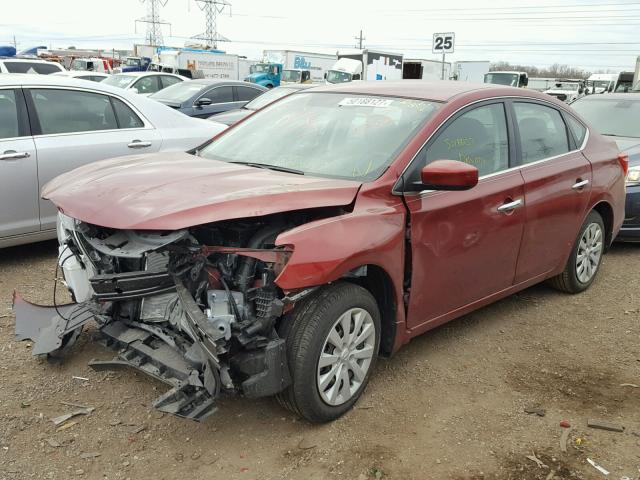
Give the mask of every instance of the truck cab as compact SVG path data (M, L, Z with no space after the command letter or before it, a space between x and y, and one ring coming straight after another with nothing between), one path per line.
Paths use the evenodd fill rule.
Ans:
M289 84L293 83L298 84L307 84L312 83L311 77L311 73L309 70L299 69L286 69L282 71L281 84Z
M70 70L80 71L84 71L99 72L108 74L112 73L112 60L110 59L95 57L89 58L76 58L72 61Z
M526 87L528 84L528 75L526 72L506 71L492 71L484 74L484 83L503 85L522 88Z
M345 83L362 79L363 66L361 61L348 58L340 58L327 73L325 78L326 82L332 84Z
M127 57L120 67L120 72L124 73L126 72L143 71L147 70L152 60L148 57Z
M283 64L271 63L258 63L250 67L250 74L243 80L263 86L270 89L280 85L283 67Z

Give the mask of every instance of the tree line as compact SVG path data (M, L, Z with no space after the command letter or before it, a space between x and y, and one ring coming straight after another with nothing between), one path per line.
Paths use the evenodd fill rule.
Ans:
M555 64L545 68L540 68L532 66L512 64L508 62L497 62L491 64L490 71L515 71L526 72L530 78L574 78L587 79L592 73L582 69L559 64Z

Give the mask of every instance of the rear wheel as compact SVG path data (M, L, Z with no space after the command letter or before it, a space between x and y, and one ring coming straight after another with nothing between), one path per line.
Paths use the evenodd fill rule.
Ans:
M334 420L352 408L366 387L375 362L380 340L380 314L375 300L367 290L357 285L344 282L326 286L316 295L297 306L286 335L288 361L293 381L291 386L277 396L281 405L313 422L319 423Z
M572 250L568 261L563 272L549 281L554 288L569 293L578 293L587 289L593 282L601 264L605 243L605 229L601 215L596 211L591 211L580 230L575 244Z

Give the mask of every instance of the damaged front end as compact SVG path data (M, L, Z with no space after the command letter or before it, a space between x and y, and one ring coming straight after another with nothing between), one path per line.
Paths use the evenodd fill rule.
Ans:
M152 404L160 410L193 420L202 420L215 411L215 400L223 392L235 392L253 398L276 394L291 384L284 339L278 335L280 323L294 302L312 291L308 289L296 292L291 298L276 285L275 280L292 253L291 249L274 246L279 233L310 220L318 214L300 212L259 218L225 221L171 232L119 230L87 224L60 214L58 223L59 253L58 262L75 303L63 306L41 307L29 303L16 296L14 302L17 338L34 340L33 354L51 354L69 348L78 336L84 324L92 320L97 323L102 344L119 352L112 361L94 361L89 364L94 370L133 368L168 384L171 388Z

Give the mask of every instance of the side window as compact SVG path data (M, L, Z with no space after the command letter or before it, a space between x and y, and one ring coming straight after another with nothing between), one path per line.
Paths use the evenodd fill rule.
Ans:
M40 124L41 134L52 134L106 130L118 128L115 115L108 96L99 94L74 90L32 89L30 92Z
M12 138L20 136L19 132L18 109L16 96L14 90L0 90L0 139Z
M254 88L242 86L238 86L236 89L238 101L249 101L262 94L262 91Z
M8 61L4 63L9 73L26 73L49 74L59 72L61 71L60 66L51 62L14 62Z
M436 160L458 160L474 166L478 168L480 176L497 172L509 168L508 137L505 112L503 104L499 103L479 107L469 111L457 118L438 134L426 151L420 168L429 163Z
M144 124L142 120L134 113L132 109L123 102L115 98L111 99L117 120L120 129L133 128L143 128Z
M231 86L223 86L221 87L217 87L210 90L203 94L200 98L205 97L211 99L213 104L229 102L233 102L233 90Z
M570 115L566 115L567 123L573 135L577 146L579 149L582 145L586 136L587 130L585 126L573 117Z
M161 77L162 87L161 86L162 89L180 82L182 81L181 79L174 77L165 75Z
M158 77L154 75L155 76L149 76L143 77L133 84L132 86L137 89L138 93L143 94L149 94L157 92L160 89L158 85Z
M525 164L566 153L569 151L569 146L566 126L559 111L551 107L533 103L515 102L514 106L515 116L518 126L520 138L522 157L522 163Z

